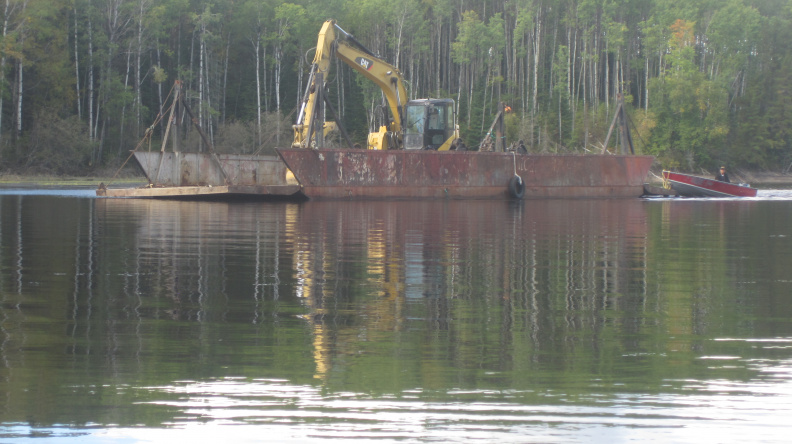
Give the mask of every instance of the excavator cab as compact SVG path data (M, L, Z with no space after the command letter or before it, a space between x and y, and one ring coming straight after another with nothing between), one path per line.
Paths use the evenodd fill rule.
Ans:
M412 150L424 149L429 150L448 150L456 137L455 116L455 105L453 99L418 99L409 101L406 106L404 133L403 140L405 149Z

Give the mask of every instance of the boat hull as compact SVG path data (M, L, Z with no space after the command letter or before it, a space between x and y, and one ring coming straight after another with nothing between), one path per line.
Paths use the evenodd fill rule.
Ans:
M719 181L685 174L667 171L663 171L663 179L668 182L669 186L676 191L681 197L755 197L757 194L757 190L748 186Z
M391 151L335 149L278 149L278 153L298 181L305 196L312 199L407 198L457 198L461 199L514 198L508 186L515 173L524 181L524 198L577 198L638 197L643 194L643 184L654 158L649 156L591 155L536 155L505 153L395 150Z

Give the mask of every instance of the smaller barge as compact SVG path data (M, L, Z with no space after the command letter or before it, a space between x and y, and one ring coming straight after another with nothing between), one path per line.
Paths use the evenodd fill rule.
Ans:
M155 152L136 151L132 154L148 179L149 185L141 188L114 188L100 187L97 191L97 196L108 197L178 198L259 197L297 197L301 188L282 161L277 156L220 154L173 152Z
M160 151L148 151L134 150L131 155L142 169L148 181L148 185L140 188L109 188L102 183L96 191L97 196L105 197L148 198L216 199L225 197L260 198L290 198L299 196L300 187L283 162L276 156L253 154L217 154L211 142L198 124L185 100L181 88L181 82L177 81L174 87L174 97ZM182 110L189 115L206 148L206 152L178 152L179 137L174 127ZM165 150L170 133L173 140L173 151ZM150 131L146 137L151 137Z

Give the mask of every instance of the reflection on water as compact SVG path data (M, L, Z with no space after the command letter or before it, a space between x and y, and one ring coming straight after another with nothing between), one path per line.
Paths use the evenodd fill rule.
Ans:
M194 435L198 441L252 441L263 432L277 441L335 439L427 441L548 442L645 440L687 442L709 439L778 442L791 431L784 420L792 411L792 349L789 203L775 194L760 200L633 200L489 202L379 202L221 203L99 199L68 195L0 195L0 439L20 440L40 436L79 441L158 440Z

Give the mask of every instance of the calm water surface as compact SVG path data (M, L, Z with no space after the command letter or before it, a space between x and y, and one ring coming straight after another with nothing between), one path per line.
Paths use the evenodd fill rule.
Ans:
M389 442L788 442L792 425L792 191L761 191L757 199L554 200L514 202L186 202L92 198L93 190L1 190L0 195L0 442L245 442L366 441Z

